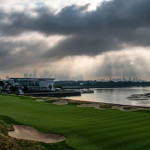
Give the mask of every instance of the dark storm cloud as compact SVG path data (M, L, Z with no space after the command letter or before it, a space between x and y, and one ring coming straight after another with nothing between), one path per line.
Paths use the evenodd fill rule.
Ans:
M126 44L136 46L150 46L150 32L149 28L150 20L149 16L150 12L149 5L150 7L150 0L114 0L109 2L103 2L95 11L89 12L86 11L88 5L81 7L71 6L63 8L60 12L56 15L47 8L45 7L38 8L32 11L37 13L39 17L31 17L28 13L24 12L20 13L16 12L13 12L7 15L3 12L0 13L0 18L3 19L7 17L10 22L9 24L1 23L0 28L1 34L10 35L17 34L28 31L37 31L42 33L46 35L53 35L57 34L64 35L70 35L71 37L61 42L55 47L49 50L49 53L45 54L48 56L61 56L63 57L67 55L96 55L99 53L107 51L121 48L123 44Z
M58 35L63 35L68 37L63 40L53 47L48 49L46 53L43 53L34 45L32 49L26 42L26 47L23 52L28 54L32 50L36 53L38 53L38 57L42 57L39 59L50 58L62 58L66 56L83 55L87 55L92 56L97 55L103 52L122 49L126 46L150 46L150 16L149 18L150 10L149 8L150 4L150 0L112 0L114 1L104 2L95 10L91 12L86 11L88 6L88 5L82 7L72 6L66 7L62 9L59 13L55 14L47 7L40 7L31 11L37 13L37 17L30 15L27 10L22 12L6 12L0 9L0 36L18 36L22 33L35 31L45 35L45 36ZM9 51L7 46L0 43L0 53L3 53L0 57L6 53L10 60L13 58L13 54L11 53L11 49L18 47L18 43L13 43L13 45L9 47ZM30 59L30 55L23 55L27 58L28 56ZM46 47L44 45L41 49L41 51ZM36 59L34 54L32 61ZM20 54L20 51L15 55ZM4 48L1 47L4 46Z
M34 65L38 64L38 62L41 62L42 64L42 61L40 57L41 53L42 53L41 50L43 47L47 48L48 47L44 46L45 44L46 43L37 41L31 43L29 42L22 41L8 42L1 40L0 41L0 71L11 70L19 68L18 69L18 73L20 68L21 69L22 67ZM35 52L36 49L36 54Z

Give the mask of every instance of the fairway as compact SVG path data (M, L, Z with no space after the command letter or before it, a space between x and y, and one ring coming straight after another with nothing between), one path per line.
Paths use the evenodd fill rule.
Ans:
M32 126L41 131L51 133L55 133L66 136L66 145L71 148L75 150L150 150L150 111L143 110L132 112L125 112L117 110L113 110L105 109L107 110L102 110L91 108L81 108L70 104L66 105L60 106L45 102L38 102L33 99L14 96L0 95L0 115L7 116L22 124Z

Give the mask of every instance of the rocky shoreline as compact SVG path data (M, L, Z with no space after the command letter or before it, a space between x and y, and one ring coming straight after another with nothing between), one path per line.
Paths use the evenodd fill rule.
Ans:
M62 98L46 97L39 97L41 98L36 98L36 101L44 101L48 103L52 103L56 105L68 105L66 104L76 105L78 107L92 107L98 109L112 109L124 111L133 111L146 109L150 109L150 107L140 106L126 105L118 104L106 103L98 102L82 101L78 100L66 99Z
M150 100L150 93L146 93L142 94L134 94L128 97L127 98L127 99L132 100Z

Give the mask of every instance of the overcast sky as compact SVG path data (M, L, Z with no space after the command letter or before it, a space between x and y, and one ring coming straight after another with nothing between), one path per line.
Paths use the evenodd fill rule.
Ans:
M118 77L122 76L129 77L137 77L150 80L150 30L150 16L149 18L150 10L149 8L150 4L150 0L109 0L105 1L95 0L66 0L65 2L60 0L46 0L48 1L40 0L23 0L25 1L17 0L0 0L0 76L3 77L7 75L15 77L23 76L23 73L28 72L33 72L34 67L39 72L47 71L59 74L63 74L67 73L73 76L83 75L85 79L95 79L109 77Z

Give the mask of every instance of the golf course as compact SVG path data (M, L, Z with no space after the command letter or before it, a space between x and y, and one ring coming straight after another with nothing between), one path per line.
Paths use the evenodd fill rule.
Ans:
M1 150L4 145L3 150L7 149L17 150L21 149L26 150L30 149L31 150L69 150L150 150L150 110L124 111L108 109L101 109L76 107L76 103L71 103L64 105L56 105L51 102L53 101L36 101L36 98L31 98L25 97L0 94L0 138L3 138L5 140L0 140L0 150ZM7 131L13 130L12 125L17 125L24 125L33 127L41 132L53 134L58 134L64 136L65 140L61 142L48 144L48 143L39 142L24 140L14 139L8 136Z

